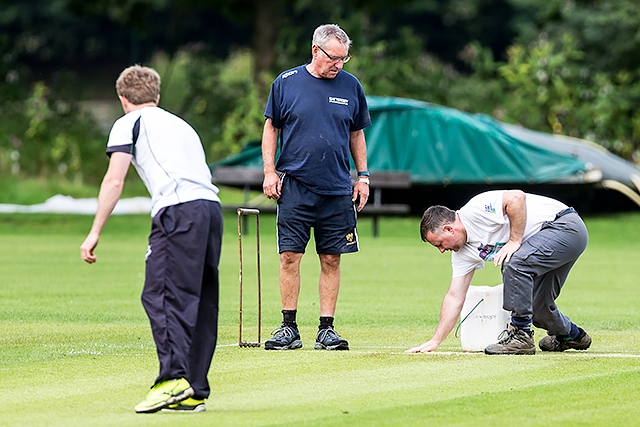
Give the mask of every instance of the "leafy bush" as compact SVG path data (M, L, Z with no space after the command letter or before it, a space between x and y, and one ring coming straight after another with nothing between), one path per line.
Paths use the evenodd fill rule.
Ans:
M567 34L557 43L542 37L528 46L514 45L508 51L508 63L496 65L498 75L506 84L501 109L504 113L504 120L537 130L592 140L625 158L632 159L640 153L640 100L640 75L637 71L629 72L620 71L612 74L595 70L583 61L584 53L577 49L574 38Z
M224 62L206 57L193 50L183 49L171 58L161 53L155 55L150 64L161 74L163 80L162 85L161 106L187 120L198 131L210 162L216 161L238 152L246 142L260 138L264 121L263 113L266 100L261 94L258 84L253 76L253 60L250 52L242 50L233 53Z
M0 176L28 176L46 178L56 178L79 182L86 180L95 181L102 175L106 161L104 154L104 135L99 131L93 118L82 112L77 105L41 82L36 82L26 99L5 102L0 105L4 122L0 144Z

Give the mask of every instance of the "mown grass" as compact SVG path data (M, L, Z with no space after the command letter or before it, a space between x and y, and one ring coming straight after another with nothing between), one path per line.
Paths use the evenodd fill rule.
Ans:
M438 320L439 308L450 279L449 257L419 241L418 218L383 219L380 238L372 238L369 218L359 222L361 253L343 257L342 272L343 279L335 326L351 345L351 352L322 352L312 350L318 315L317 278L318 264L312 248L303 259L299 319L304 347L298 351L280 352L238 348L238 259L236 215L226 215L221 272L220 342L210 372L212 394L205 413L184 415L168 414L136 415L131 408L143 398L157 373L157 362L147 320L139 303L149 222L147 215L115 216L109 221L98 248L98 263L88 266L79 259L79 246L91 224L91 217L68 215L0 215L0 376L3 390L11 397L0 412L0 426L60 426L221 425L263 426L270 425L435 425L454 426L503 424L606 426L635 424L640 414L636 402L640 387L640 297L637 291L640 253L640 213L586 218L591 244L574 269L558 302L561 309L590 333L594 341L589 352L498 357L460 353L460 340L451 335L434 355L407 355L402 351L429 338ZM280 321L274 216L265 214L261 218L263 301L263 340ZM255 289L254 232L245 235L245 324L255 322L251 289ZM499 269L488 267L476 275L474 285L500 283ZM249 328L244 331L248 339L257 332Z

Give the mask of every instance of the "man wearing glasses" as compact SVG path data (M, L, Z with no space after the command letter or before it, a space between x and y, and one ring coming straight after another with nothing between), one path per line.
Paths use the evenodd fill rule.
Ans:
M355 77L343 70L343 65L350 60L349 49L352 41L338 25L320 25L313 34L310 63L283 72L273 82L265 112L265 123L262 140L264 171L263 191L265 196L278 202L277 226L280 261L279 277L283 320L282 324L265 343L266 350L283 350L301 348L302 344L296 320L300 281L300 263L313 229L316 249L320 262L319 292L320 304L320 324L314 348L329 350L349 350L349 344L332 328L340 284L340 254L355 252L359 250L356 229L356 215L365 205L369 195L369 174L367 170L366 145L363 129L371 124L363 87ZM352 184L350 173L350 155L358 172L356 183ZM280 155L275 162L280 137Z

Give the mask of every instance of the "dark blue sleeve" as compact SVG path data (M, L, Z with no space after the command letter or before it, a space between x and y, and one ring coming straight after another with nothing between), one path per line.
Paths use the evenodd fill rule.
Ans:
M358 106L359 108L356 114L354 122L350 130L353 132L363 129L371 125L371 121L365 94L363 88L358 81L358 86L357 90L358 94Z
M279 104L280 106L279 98L280 100L280 86L279 82L281 77L278 77L272 84L268 100L265 109L264 116L271 119L274 127L279 129L283 127L282 126Z
M126 144L128 145L108 146L106 152L107 156L110 157L115 152L123 152L128 154L132 154L133 150L133 144Z

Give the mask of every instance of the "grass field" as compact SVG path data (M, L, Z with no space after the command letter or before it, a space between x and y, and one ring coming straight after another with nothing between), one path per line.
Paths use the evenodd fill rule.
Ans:
M89 266L80 260L79 247L91 223L91 217L46 215L0 215L0 379L5 398L0 413L0 426L281 426L380 426L403 425L468 426L512 425L611 426L640 424L640 297L639 286L640 213L587 218L591 243L573 271L558 302L561 309L592 335L593 345L587 352L541 353L531 356L493 356L460 352L460 341L452 334L435 354L405 355L404 350L427 340L437 324L440 304L450 280L450 257L419 241L418 218L386 219L381 222L381 237L372 239L370 219L364 218L359 223L361 253L343 257L342 282L335 327L351 343L351 351L333 353L312 350L318 316L317 278L319 265L313 251L303 258L299 319L304 348L284 353L238 348L238 260L236 216L227 215L223 248L219 345L210 372L212 394L205 413L135 415L133 408L144 396L157 374L157 361L148 323L139 300L143 278L145 249L150 222L147 216L115 216L109 221L98 248L98 263ZM274 216L262 216L263 341L280 322ZM245 288L255 288L255 265L251 263L252 233L245 240ZM474 285L492 285L500 282L499 269L489 267L475 275ZM255 321L252 295L247 295L245 323ZM246 330L247 339L256 331Z

